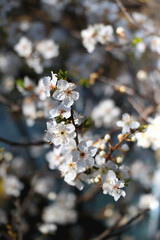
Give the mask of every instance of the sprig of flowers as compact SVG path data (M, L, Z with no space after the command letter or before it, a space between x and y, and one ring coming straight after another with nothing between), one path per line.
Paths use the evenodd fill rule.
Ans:
M74 102L78 100L79 96L79 92L75 91L76 85L68 81L67 74L61 71L57 75L52 72L52 77L45 77L43 81L46 97L51 97L59 102L57 106L49 111L50 115L50 121L47 122L47 132L45 136L46 140L54 145L54 151L47 154L47 160L51 169L58 169L61 173L61 175L68 184L76 187L82 191L85 182L89 184L101 182L103 193L113 196L116 202L121 196L125 197L126 193L122 188L128 185L129 179L129 170L127 166L119 164L123 161L123 154L130 149L124 142L130 140L130 138L138 129L140 125L138 122L134 121L132 117L127 113L123 115L122 120L117 122L117 126L122 127L122 134L118 135L118 143L113 147L111 143L111 136L107 133L102 140L100 139L92 145L89 141L85 141L77 130L83 128L82 116L79 114L74 114L73 107ZM111 155L115 150L119 150L121 152L116 156ZM79 142L79 136L81 140Z

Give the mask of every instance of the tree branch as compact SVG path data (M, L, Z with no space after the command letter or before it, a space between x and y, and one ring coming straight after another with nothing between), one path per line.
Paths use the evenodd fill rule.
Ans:
M11 146L21 147L34 146L39 146L47 144L48 143L44 141L30 142L23 142L25 143L20 142L16 142L9 140L6 139L2 137L0 137L0 142L2 142Z

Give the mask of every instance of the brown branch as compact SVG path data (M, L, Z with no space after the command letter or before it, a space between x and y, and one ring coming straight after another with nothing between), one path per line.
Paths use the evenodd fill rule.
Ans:
M137 27L138 26L134 20L127 11L127 10L124 6L120 0L115 0L117 4L121 10L128 20L128 21Z
M128 228L131 227L132 222L133 223L147 212L150 210L148 209L143 209L145 210L141 210L137 215L132 218L125 224L116 229L116 231L112 233L111 232L110 234L111 230L115 229L115 225L112 227L106 230L96 238L93 240L99 240L108 239L110 238L118 235L118 236L127 231Z
M15 104L6 98L5 96L1 95L0 96L0 103L10 108L12 110L10 111L17 112L21 110L21 106L17 104Z
M77 205L81 204L82 202L86 202L90 200L100 189L100 188L99 184L95 184L97 185L94 185L82 195L77 199L76 204Z
M34 146L40 146L46 144L48 143L44 141L30 142L22 142L24 143L20 142L16 142L9 140L6 139L2 137L0 137L0 142L2 142L11 146L21 147Z

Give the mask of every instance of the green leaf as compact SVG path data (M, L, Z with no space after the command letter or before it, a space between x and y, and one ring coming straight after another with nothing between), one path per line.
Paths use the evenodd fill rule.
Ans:
M82 122L82 126L85 128L90 128L92 125L91 118L87 118L87 120L86 118L84 122Z
M16 81L16 85L21 87L21 88L25 89L24 84L22 79L17 79Z
M60 69L57 75L57 77L58 79L67 80L67 73L69 72L66 71L64 72Z
M4 152L4 148L2 146L0 149L0 153L3 153Z
M85 78L81 78L79 82L80 85L85 87L88 88L89 87L89 83L87 79Z
M136 45L137 44L141 42L142 42L142 38L139 38L133 37L132 44L134 48Z
M128 183L132 180L128 179L125 179L125 186L128 186Z

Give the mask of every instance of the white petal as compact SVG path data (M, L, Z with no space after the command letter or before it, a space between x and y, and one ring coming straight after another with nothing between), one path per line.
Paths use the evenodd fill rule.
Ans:
M49 113L52 119L53 118L54 118L58 116L59 115L56 109L51 109L49 112Z
M75 130L75 126L72 124L68 124L64 127L66 128L66 132L69 134L73 132Z
M63 100L62 104L67 107L68 107L68 108L72 106L74 102L73 99L67 98L64 97ZM64 95L65 97L65 94Z
M73 161L76 162L77 162L79 158L79 153L81 153L77 150L73 150L75 151L72 151Z
M48 75L47 77L44 77L43 82L44 86L48 86L50 82L50 78L51 79Z
M88 152L88 148L86 142L85 141L81 141L78 145L79 150L83 152Z
M67 89L69 85L69 83L65 80L59 80L57 86L57 88L61 90L62 91Z
M78 100L79 98L79 93L75 91L72 92L72 97L74 101Z
M66 175L65 173L65 178L63 179L67 182L73 181L76 177L76 175L77 175L75 170L71 169Z
M56 90L53 95L53 98L58 100L61 101L65 98L65 96L64 92L60 91L61 90Z
M92 157L95 156L96 152L97 152L97 148L92 146L88 148L88 151Z

